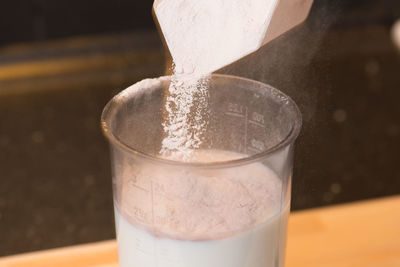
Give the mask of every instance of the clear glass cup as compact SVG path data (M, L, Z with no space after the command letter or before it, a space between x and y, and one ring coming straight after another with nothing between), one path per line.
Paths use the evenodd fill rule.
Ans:
M166 159L160 156L162 141L165 136L162 124L166 117L164 108L171 77L139 83L128 88L113 98L105 107L101 120L103 130L110 143L116 230L120 266L147 267L273 267L284 266L284 261L287 223L290 207L291 180L293 161L293 145L301 127L301 115L296 105L290 98L271 86L253 80L225 75L213 74L209 80L206 109L206 128L201 136L203 142L195 152L199 160L190 162Z

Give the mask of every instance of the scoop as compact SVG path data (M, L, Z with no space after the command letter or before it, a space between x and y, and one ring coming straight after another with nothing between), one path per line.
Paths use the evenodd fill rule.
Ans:
M211 64L204 59L192 63L204 72L207 71L211 72L221 68L257 50L264 45L303 22L307 17L311 8L313 0L266 0L262 1L256 0L212 0L206 0L154 0L153 11L166 44L175 62L182 61L179 57L191 52L192 45L202 52L202 56L210 58ZM225 53L226 49L231 50L229 55L225 55L216 60L215 56ZM174 24L170 23L174 19ZM200 65L204 62L204 66Z

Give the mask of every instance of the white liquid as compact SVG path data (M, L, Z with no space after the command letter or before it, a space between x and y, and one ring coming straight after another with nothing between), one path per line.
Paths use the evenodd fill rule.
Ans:
M276 267L283 266L283 262L287 223L289 208L287 203L281 207L282 184L275 174L269 169L257 163L251 165L215 171L215 176L200 171L193 173L159 170L154 167L136 166L135 170L126 167L124 174L119 200L115 199L115 216L120 267ZM145 182L138 177L137 169L153 185L163 188L163 194L167 194L167 198L160 197L160 191L151 191L151 199L144 200L136 187L145 188ZM210 161L225 160L227 156L236 157L238 155L219 151L203 152L199 157ZM180 198L178 194L186 194L185 189L190 187L195 179L198 193L192 190L185 198ZM130 176L134 177L136 185L132 186ZM160 220L155 219L160 214L164 217ZM172 176L180 177L173 181ZM168 182L163 184L164 177ZM169 214L164 210L172 210ZM239 183L241 187L234 187Z

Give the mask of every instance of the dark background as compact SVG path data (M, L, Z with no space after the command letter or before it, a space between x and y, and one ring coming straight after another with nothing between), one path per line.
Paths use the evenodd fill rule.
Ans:
M152 1L64 1L3 1L0 5L0 246L0 256L30 251L114 238L109 154L107 144L100 132L99 121L102 108L114 94L138 80L163 74L165 58L151 15ZM256 79L271 84L294 98L303 113L304 125L297 143L293 184L292 208L296 210L392 195L400 193L400 173L399 169L400 133L400 55L390 39L390 30L394 21L400 17L400 2L396 0L316 0L307 22L275 40L256 53L220 71Z
M13 0L15 1L5 0L0 4L0 45L17 42L46 40L56 38L80 35L123 32L135 30L154 30L154 25L151 13L152 1L148 0L137 1L131 0L91 0ZM340 11L340 18L336 16L334 24L338 27L356 27L377 24L391 25L400 15L400 5L398 0L354 0L350 1L342 0L315 0L313 9L335 8Z

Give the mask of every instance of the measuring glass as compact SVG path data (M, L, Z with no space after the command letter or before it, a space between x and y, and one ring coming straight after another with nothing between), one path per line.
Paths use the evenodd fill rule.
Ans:
M141 82L128 88L113 98L105 107L101 121L103 130L110 143L115 219L120 267L279 267L284 266L284 262L287 222L289 213L294 142L301 128L301 115L295 103L287 96L273 87L253 80L226 75L212 74L208 81L209 88L202 106L202 120L206 120L200 137L202 142L193 154L199 155L196 161L184 161L167 159L159 156L165 134L162 126L166 118L165 104L171 77L166 77Z

